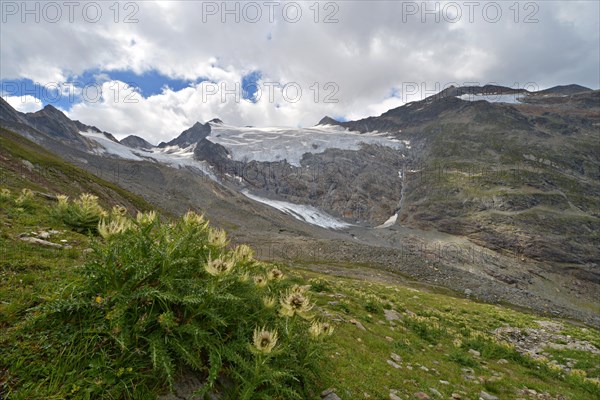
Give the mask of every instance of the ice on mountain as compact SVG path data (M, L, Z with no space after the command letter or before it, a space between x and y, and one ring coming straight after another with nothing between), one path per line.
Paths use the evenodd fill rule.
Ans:
M241 191L245 196L251 199L279 210L303 222L329 229L342 229L352 226L349 224L338 220L332 216L312 206L296 204L278 200L273 200L260 197L252 194L247 191Z
M269 162L285 160L291 165L300 166L300 161L305 153L321 153L330 148L346 150L359 150L362 144L376 144L398 149L406 148L407 144L392 137L387 132L371 132L363 134L351 131L339 126L323 125L307 128L257 128L237 127L220 124L211 124L211 133L206 139L223 146L229 150L233 159L237 161L252 160L263 162Z
M519 100L526 96L523 95L512 94L465 94L456 97L462 100L471 101L476 101L483 100L487 101L491 103L498 103L519 104L522 102Z

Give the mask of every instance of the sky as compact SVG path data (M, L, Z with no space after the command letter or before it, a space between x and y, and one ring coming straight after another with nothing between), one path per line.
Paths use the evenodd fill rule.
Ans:
M498 84L531 90L572 83L600 89L600 2L596 1L313 1L137 1L83 1L27 2L1 0L0 51L0 89L2 97L21 112L34 112L51 103L70 117L122 137L133 133L155 143L171 139L198 121L203 122L217 117L228 124L242 126L313 126L325 115L341 120L352 120L380 114L394 107L432 95L450 85Z

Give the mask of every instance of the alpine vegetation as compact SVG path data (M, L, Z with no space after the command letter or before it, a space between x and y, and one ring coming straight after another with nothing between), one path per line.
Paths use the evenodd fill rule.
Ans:
M312 320L310 300L305 288L293 285L279 268L255 260L251 248L243 244L230 249L225 231L211 227L202 215L190 211L174 223L165 223L155 212L139 213L131 219L123 207L114 207L109 213L99 206L94 196L84 195L72 203L62 195L53 212L75 230L98 234L91 241L92 248L85 264L78 269L79 279L65 287L57 298L37 306L21 328L22 332L36 332L46 350L36 355L37 361L23 367L36 379L14 391L13 399L23 399L41 395L49 399L68 390L74 398L93 398L146 399L172 387L182 373L193 373L205 383L195 393L201 397L211 393L237 399L307 398L316 395L317 381L316 369L323 345L321 338L331 333L330 324ZM43 361L48 368L38 368Z

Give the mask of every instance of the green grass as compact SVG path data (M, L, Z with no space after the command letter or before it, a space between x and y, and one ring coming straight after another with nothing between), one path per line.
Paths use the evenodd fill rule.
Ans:
M109 206L120 204L125 206L130 210L147 211L155 208L140 197L116 185L68 163L40 146L15 133L0 127L0 185L19 191L23 188L54 193L61 193L73 197L85 192L92 193L98 196L102 205ZM35 167L31 171L23 163L24 159Z
M506 400L519 397L516 391L525 387L555 395L563 395L570 399L588 400L600 396L600 389L597 384L579 377L552 370L547 364L519 354L514 348L498 341L491 333L494 329L506 325L522 328L539 327L535 321L543 318L494 305L483 304L405 287L386 285L373 282L366 283L344 278L330 278L311 272L303 271L299 274L306 279L317 279L321 282L326 281L330 292L317 292L317 303L323 307L324 311L346 322L339 322L327 358L322 365L328 386L336 387L341 398L364 398L365 392L373 398L388 398L390 389L395 389L401 398L411 398L415 392L424 391L434 398L429 388L435 388L447 398L453 393L462 393L463 398L477 398L481 389ZM598 377L597 368L600 363L600 356L579 352L570 352L569 357L578 360L577 368L584 370L589 378ZM402 320L391 323L381 315L367 312L364 306L368 301L379 301L402 313ZM563 322L568 330L592 342L600 337L598 330L578 327ZM402 358L401 369L395 369L386 363L393 352ZM348 321L353 318L362 323L367 330L362 331ZM336 306L329 305L333 295L343 295ZM480 351L480 356L474 356L469 350ZM470 380L464 378L470 375L476 379Z

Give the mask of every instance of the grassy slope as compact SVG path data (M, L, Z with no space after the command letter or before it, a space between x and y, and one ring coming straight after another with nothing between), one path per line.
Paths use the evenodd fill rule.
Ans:
M518 397L516 390L525 387L556 396L562 395L569 399L585 399L600 398L600 390L592 385L584 384L577 379L554 372L547 365L554 359L562 363L568 358L574 359L574 368L586 370L588 377L600 377L600 356L578 351L562 350L548 350L548 362L535 362L496 342L491 334L493 330L502 326L525 328L539 328L537 321L548 319L498 306L473 302L402 286L327 277L304 271L303 276L318 282L314 287L321 291L315 297L325 312L344 321L339 323L328 359L324 366L328 385L339 389L338 394L343 398L359 398L368 396L378 399L388 398L390 389L397 390L400 398L411 398L414 393L421 391L435 398L430 389L434 388L448 398L455 393L467 399L477 398L481 389L504 400ZM598 331L565 324L563 333L582 340L588 340L600 349L600 335ZM402 320L391 322L386 320L383 312L384 308L397 310L401 315ZM393 352L401 357L400 369L394 368L387 363ZM350 322L353 318L367 329L362 330ZM470 349L481 351L478 358L469 353ZM456 348L457 338L463 344ZM476 379L468 380L467 375L472 375ZM480 339L472 338L482 334Z
M473 399L482 389L503 399L528 398L515 392L525 387L572 399L586 400L600 397L598 386L577 376L554 372L543 363L534 362L497 343L491 338L490 331L500 326L535 327L539 317L496 306L482 304L400 286L338 278L301 270L289 270L302 282L310 280L317 310L337 322L337 327L323 363L322 388L334 387L343 399L363 398L384 399L389 398L390 389L398 390L398 395L405 399L420 391L426 392L435 399L431 387L447 398L454 392L464 399ZM0 395L18 382L23 383L29 378L13 374L19 363L33 360L7 360L4 351L8 345L27 346L44 346L12 335L13 328L22 320L31 306L57 296L61 289L77 278L72 268L84 262L89 238L73 232L48 216L48 208L54 203L37 197L29 206L17 207L12 200L0 203L0 388ZM2 131L0 149L3 186L15 192L24 187L47 192L64 192L74 196L77 187L97 193L105 203L128 202L147 208L142 200L60 161L31 144ZM588 377L599 377L600 357L588 353L569 350L550 350L547 357L563 362L572 359L576 368L587 372ZM25 243L18 238L19 233L51 228L61 232L50 239L55 242L67 241L73 249L49 249ZM16 173L14 168L19 156L47 169L53 178L30 182L26 173ZM564 333L589 342L600 348L600 332L564 323ZM383 308L392 308L402 314L402 320L391 323L385 320ZM401 357L400 369L393 368L387 362L392 352ZM469 349L481 351L481 357L470 355ZM351 320L360 322L367 330L360 330ZM460 339L463 345L456 347L455 339ZM498 363L498 359L506 359L508 363Z
M143 211L155 208L140 197L129 192L116 185L85 171L66 162L38 145L19 135L0 127L0 185L16 190L25 187L35 190L51 193L61 193L73 197L85 192L97 195L104 206L111 206L117 204L125 205L128 209ZM32 164L28 166L24 161Z

